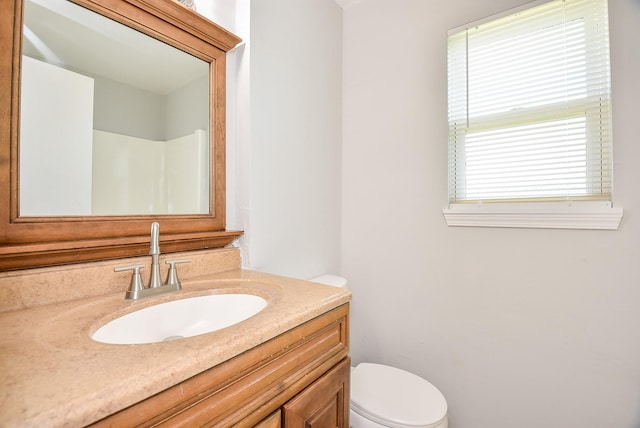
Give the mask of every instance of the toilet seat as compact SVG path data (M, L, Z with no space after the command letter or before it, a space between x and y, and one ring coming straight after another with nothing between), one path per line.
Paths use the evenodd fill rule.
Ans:
M396 368L384 365L368 363L361 363L351 371L351 409L355 412L367 419L391 428L428 428L440 424L447 415L447 404L444 397L437 388L424 379L412 373Z

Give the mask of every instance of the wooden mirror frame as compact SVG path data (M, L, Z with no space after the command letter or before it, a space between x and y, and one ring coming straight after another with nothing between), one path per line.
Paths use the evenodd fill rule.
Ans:
M169 44L210 63L210 130L212 167L210 173L210 214L201 215L76 216L72 217L19 217L18 187L20 99L20 78L23 14L23 0L0 1L0 270L7 270L65 264L136 256L148 254L150 225L154 220L160 223L161 248L164 253L226 246L242 234L238 231L225 231L225 111L226 83L225 76L225 54L242 40L174 0L68 0Z

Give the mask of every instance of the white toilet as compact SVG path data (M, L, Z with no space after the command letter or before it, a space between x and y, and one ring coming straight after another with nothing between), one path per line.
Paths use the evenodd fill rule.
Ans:
M447 428L448 424L447 413L447 403L444 397L438 389L426 380L412 373L391 366L369 363L361 363L351 369L351 387L350 424L351 428ZM344 278L333 275L323 275L310 280L319 283L341 287L345 287L347 282Z

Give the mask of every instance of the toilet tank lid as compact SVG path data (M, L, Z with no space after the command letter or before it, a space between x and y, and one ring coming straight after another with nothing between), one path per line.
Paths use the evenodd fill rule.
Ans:
M361 363L352 371L351 386L351 404L354 411L371 420L390 427L423 427L432 425L442 420L447 415L447 404L445 398L437 388L424 379L412 373L396 368L384 365L369 363Z
M346 278L340 276L328 274L323 275L319 276L312 279L310 281L323 284L328 285L339 287L345 287L347 283Z

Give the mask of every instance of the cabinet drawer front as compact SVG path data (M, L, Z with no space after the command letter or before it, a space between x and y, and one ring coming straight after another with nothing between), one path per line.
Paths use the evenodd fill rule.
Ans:
M346 357L349 350L348 323L349 304L345 304L280 335L250 350L139 403L98 422L94 426L190 426L241 426L252 427L264 419Z

